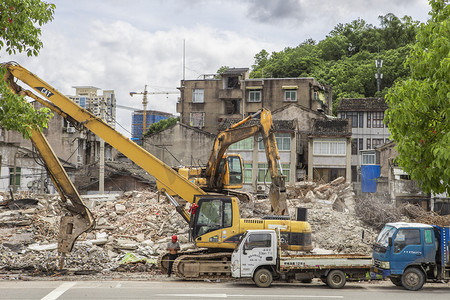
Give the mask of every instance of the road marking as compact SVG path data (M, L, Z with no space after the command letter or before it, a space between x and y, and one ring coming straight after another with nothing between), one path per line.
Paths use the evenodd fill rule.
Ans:
M157 296L181 297L185 297L206 298L225 298L242 297L267 298L272 298L275 296L271 295L248 295L240 294L242 295L234 294L158 294ZM322 295L324 296L310 295L285 295L281 296L278 296L278 298L315 298L338 299L342 299L345 297L341 296L328 296Z
M68 282L62 284L44 297L40 300L55 300L57 299L64 293L76 284L76 282Z

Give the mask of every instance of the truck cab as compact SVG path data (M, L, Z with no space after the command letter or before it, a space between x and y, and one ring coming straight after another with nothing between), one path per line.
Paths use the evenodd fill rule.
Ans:
M275 230L248 230L243 236L236 247L232 255L231 271L234 278L253 278L254 274L263 266L270 269L279 263L278 240Z
M389 278L395 285L404 287L409 290L419 290L427 280L448 279L448 243L449 239L448 232L449 228L417 223L412 223L398 222L386 224L378 236L373 247L373 271L384 276Z

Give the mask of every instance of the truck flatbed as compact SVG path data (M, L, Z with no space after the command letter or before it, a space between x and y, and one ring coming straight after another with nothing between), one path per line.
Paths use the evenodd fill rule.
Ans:
M316 269L318 270L325 269L359 269L361 268L366 269L372 267L372 257L358 254L331 254L327 255L298 255L280 256L280 270L285 271L296 269L312 270Z

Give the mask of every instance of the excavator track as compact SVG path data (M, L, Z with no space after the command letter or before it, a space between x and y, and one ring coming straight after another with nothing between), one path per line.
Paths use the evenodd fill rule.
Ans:
M222 252L218 253L202 253L187 255L180 255L175 261L173 265L173 272L177 277L188 280L202 280L206 279L211 280L215 280L225 278L231 278L231 252Z
M169 265L169 253L164 253L158 257L157 266L157 268L161 270L163 272L161 273L167 274ZM179 253L179 256L190 255L201 255L207 253L207 250L192 250L190 251L185 251L181 253Z

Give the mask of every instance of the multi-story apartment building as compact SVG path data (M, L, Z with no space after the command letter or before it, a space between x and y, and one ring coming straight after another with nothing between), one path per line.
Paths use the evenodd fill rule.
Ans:
M387 127L383 122L385 111L388 107L383 98L342 98L339 103L337 109L338 118L346 119L350 119L352 126L352 147L351 145L352 160L351 164L352 168L352 181L359 181L358 174L358 168L362 165L375 164L375 151L362 151L365 150L370 150L389 141L389 131Z
M293 103L315 111L321 111L327 114L331 113L332 96L330 87L321 85L315 78L265 78L249 79L249 68L231 68L224 72L220 77L212 75L204 75L202 79L190 80L182 80L180 89L181 95L180 100L177 104L177 111L180 115L180 122L216 134L220 123L225 119L241 119L256 112L263 107L272 111Z
M82 107L88 110L95 115L99 117L101 116L101 104L103 100L105 104L105 120L111 127L115 128L116 110L116 99L115 94L113 90L104 90L102 95L97 95L99 88L91 86L74 86L76 91L74 96L66 96L70 99Z

